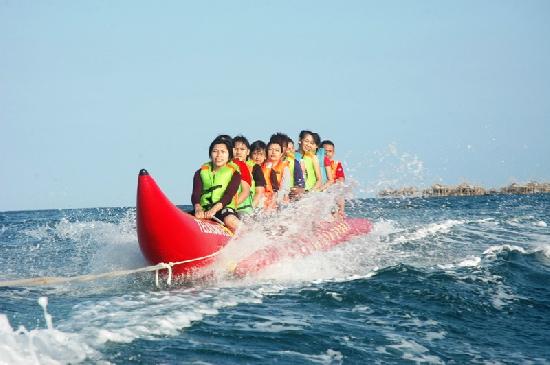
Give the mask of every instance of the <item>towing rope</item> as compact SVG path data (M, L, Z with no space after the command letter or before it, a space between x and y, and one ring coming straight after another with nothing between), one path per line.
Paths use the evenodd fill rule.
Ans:
M42 277L12 280L4 281L0 281L0 287L36 286L53 285L74 282L85 282L105 278L111 278L130 275L135 273L155 271L155 283L158 288L159 286L159 270L166 269L168 272L167 285L171 285L172 281L172 267L178 265L199 261L214 257L219 254L220 250L215 253L201 257L176 262L160 263L156 265L129 270L122 270L97 274L91 274L68 277Z

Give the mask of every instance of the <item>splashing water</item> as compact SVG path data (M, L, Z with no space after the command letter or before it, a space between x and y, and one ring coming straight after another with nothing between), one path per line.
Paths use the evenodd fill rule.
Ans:
M548 196L499 197L387 200L359 199L348 205L348 215L371 218L375 224L370 235L357 237L326 252L283 260L256 275L241 279L219 276L208 282L186 283L181 286L155 288L152 275L142 274L115 280L32 288L3 288L0 292L0 363L19 364L58 363L192 363L352 363L441 362L546 363L550 355L545 339L550 317L550 295L545 284L550 278L550 232L545 224L550 220ZM0 213L0 248L1 280L54 274L67 276L144 266L135 235L135 210L122 208L67 211L13 212ZM255 220L223 251L223 258L233 262L269 244L288 242L295 233L309 232L314 218L332 219L330 206L320 204L321 195L312 194L279 216Z

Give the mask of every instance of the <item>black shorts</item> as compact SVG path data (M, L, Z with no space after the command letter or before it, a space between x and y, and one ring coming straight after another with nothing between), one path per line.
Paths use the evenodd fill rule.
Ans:
M240 215L234 209L229 207L224 207L226 208L223 208L215 214L215 217L220 220L223 221L225 217L229 216L230 215L234 215L238 218L240 219ZM189 214L193 216L195 215L195 210L190 210L192 211L185 211Z
M215 217L222 221L224 221L225 218L230 215L233 215L239 218L239 216L237 212L232 208L228 207L225 207L223 208L215 214Z

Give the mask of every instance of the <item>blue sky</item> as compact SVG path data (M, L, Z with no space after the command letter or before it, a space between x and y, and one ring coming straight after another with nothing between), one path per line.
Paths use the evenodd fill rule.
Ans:
M251 140L268 138L274 131L283 131L295 138L301 129L311 129L336 142L337 156L345 161L348 174L359 182L358 195L371 195L384 186L429 185L435 182L457 184L463 181L498 187L514 181L550 180L550 101L550 1L209 1L205 2L75 1L0 1L0 211L13 210L134 205L138 169L146 167L169 197L177 204L189 204L193 171L208 158L207 147L217 133L244 134Z

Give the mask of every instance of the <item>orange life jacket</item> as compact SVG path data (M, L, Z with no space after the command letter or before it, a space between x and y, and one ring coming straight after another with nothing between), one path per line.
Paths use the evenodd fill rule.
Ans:
M273 207L275 194L278 190L274 190L271 180L272 171L274 171L276 175L276 179L279 185L282 181L282 178L285 167L288 167L288 161L284 161L280 160L278 164L274 166L268 161L264 162L261 166L264 177L266 181L265 192L264 194L265 198L265 208Z

